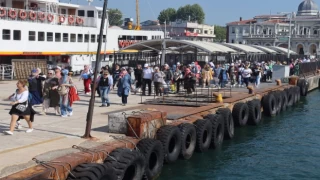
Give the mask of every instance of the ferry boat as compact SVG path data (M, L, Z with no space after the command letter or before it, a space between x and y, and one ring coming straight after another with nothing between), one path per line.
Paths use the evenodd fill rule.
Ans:
M12 59L47 59L49 64L68 64L77 75L82 69L84 64L94 64L96 60L96 54L99 37L100 26L102 13L102 7L91 6L89 1L88 5L81 5L66 3L62 3L57 0L0 0L0 64L10 64ZM119 27L110 27L108 22L106 22L103 38L104 43L107 38L106 48L102 45L101 55L106 51L107 56L102 56L102 63L112 62L113 58L113 53L124 47L140 41L155 39L160 39L164 37L164 33L160 31L127 30ZM134 51L123 51L128 55L134 53ZM106 28L108 28L108 32L106 34Z

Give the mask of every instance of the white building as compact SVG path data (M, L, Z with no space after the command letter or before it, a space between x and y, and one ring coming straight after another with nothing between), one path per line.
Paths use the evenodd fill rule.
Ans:
M320 16L320 12L316 3L312 0L304 0L298 7L298 11L290 13L286 15L267 15L255 16L253 19L245 20L240 19L239 21L231 22L227 24L227 43L248 44L270 46L277 46L287 48L289 37L291 37L290 49L301 55L320 55ZM291 24L291 36L289 34Z
M214 31L214 26L210 25L203 24L199 24L195 22L179 21L175 21L177 22L170 22L170 24L165 26L166 25L146 25L146 23L144 23L142 29L145 30L151 30L166 31L167 37L167 38L171 38L177 40L183 40L200 41L213 42L214 38L216 37Z

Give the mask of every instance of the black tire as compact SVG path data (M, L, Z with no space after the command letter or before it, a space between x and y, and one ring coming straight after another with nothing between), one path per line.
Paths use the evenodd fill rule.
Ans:
M282 109L283 100L282 96L281 91L276 91L272 93L276 99L276 101L277 105L276 103L277 114L281 114L280 113Z
M307 81L304 79L299 79L297 85L298 83L298 85L300 89L300 95L303 96L307 96L308 92L309 85Z
M159 140L151 139L142 139L137 145L137 147L144 156L146 160L146 166L145 173L147 178L149 179L153 179L157 177L161 174L162 169L164 160L164 153L163 149L162 144Z
M275 96L274 97L273 93L271 93L267 95L263 98L263 103L262 101L263 107L263 113L267 116L275 116L277 112L277 102Z
M224 125L224 138L228 139L232 139L234 136L234 123L231 111L229 110L231 109L225 108L221 108L217 110L217 114L219 114L223 117Z
M92 163L84 163L74 168L67 178L67 180L117 180L117 176L114 173L116 172L112 169L114 168L109 168L105 165L104 164Z
M111 152L110 154L104 162L105 165L109 168L115 170L114 174L116 175L117 179L141 180L145 172L146 161L144 155L140 152L136 150L126 149L122 148L118 148Z
M191 158L195 150L196 144L196 129L194 125L193 124L185 123L178 126L181 132L181 149L180 156L181 158L186 160Z
M293 104L296 104L298 101L298 95L296 87L291 87L290 90L293 95Z
M289 107L293 106L294 102L294 96L295 98L293 91L292 93L291 89L285 89L286 94L287 92L287 96L288 102L287 100L288 104L287 102L287 107Z
M240 103L236 103L233 108L232 113L233 119L236 126L245 126L247 123L249 115L249 109L247 104L242 102L238 102Z
M212 124L212 134L211 143L211 147L215 149L221 146L223 142L224 136L224 124L223 117L221 115L217 114L210 114L203 118L210 120Z
M288 104L288 100L287 93L284 91L281 92L282 96L282 111L286 111Z
M194 124L196 127L196 140L197 138L196 145L196 151L199 152L204 152L208 150L210 148L212 135L212 122L211 124L210 120L202 119L201 120L197 120Z
M301 98L301 92L299 87L297 85L296 87L297 99L297 103L300 102Z
M178 158L181 150L181 134L179 128L175 126L174 126L167 125L162 127L157 131L156 138L156 139L160 140L164 149L164 154L166 164L167 163L171 163L175 162Z
M261 116L262 118L261 111L261 105L260 100L256 99L255 100L249 101L248 104L249 111L248 124L253 125L258 125L261 121Z

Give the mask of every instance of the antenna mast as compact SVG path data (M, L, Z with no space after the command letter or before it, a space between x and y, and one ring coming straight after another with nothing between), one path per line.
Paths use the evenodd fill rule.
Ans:
M140 15L139 4L139 0L136 0L136 25L135 30L141 30L140 23Z

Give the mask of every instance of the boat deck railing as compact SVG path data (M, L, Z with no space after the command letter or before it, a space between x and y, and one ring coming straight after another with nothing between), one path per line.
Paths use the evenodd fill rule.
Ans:
M4 7L0 7L0 20L17 21L34 23L49 24L53 25L70 26L91 27L97 27L97 19L94 17L84 17L72 15L59 14L57 13L45 12L38 10L29 10L12 8Z

